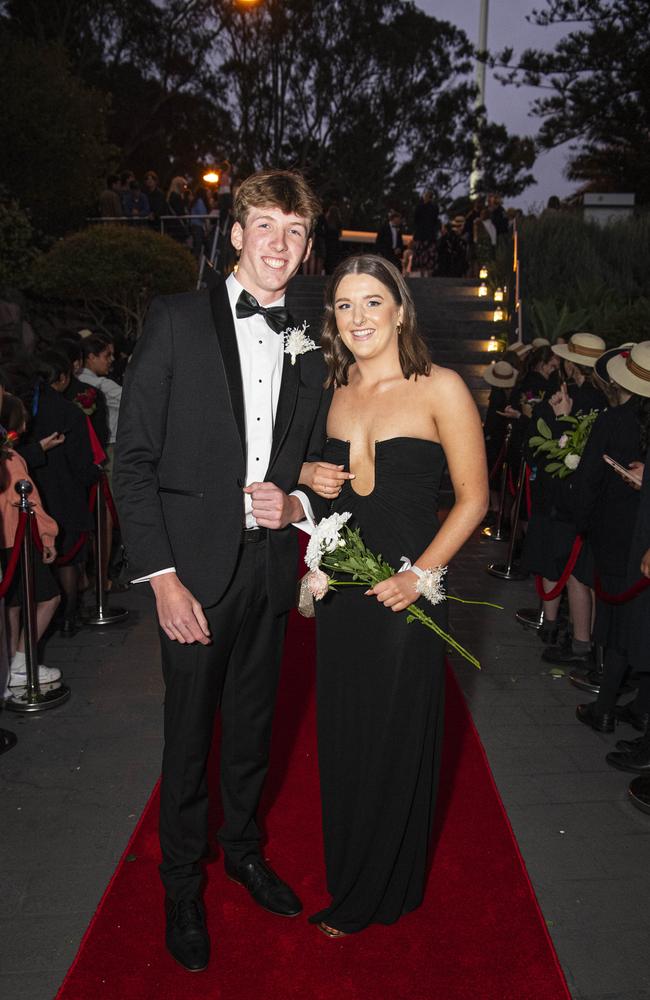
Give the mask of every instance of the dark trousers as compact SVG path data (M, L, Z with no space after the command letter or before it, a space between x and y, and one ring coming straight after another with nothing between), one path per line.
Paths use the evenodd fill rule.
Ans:
M218 837L226 856L233 864L259 852L260 832L255 818L267 769L273 716L287 615L274 616L269 609L266 588L266 541L243 545L235 574L226 594L214 607L204 609L212 634L212 645L181 645L168 639L161 629L162 663L165 683L164 744L161 789L160 837L163 859L160 869L166 892L174 900L198 896L202 886L202 862L208 847L208 791L206 769L217 709L221 706L222 728L221 755L221 789L224 818Z

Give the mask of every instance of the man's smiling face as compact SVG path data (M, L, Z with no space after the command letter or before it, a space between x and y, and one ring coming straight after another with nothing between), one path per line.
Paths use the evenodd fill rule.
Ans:
M237 222L233 225L231 237L233 246L240 252L237 278L248 291L255 296L261 305L268 305L282 295L290 279L309 255L311 247L309 219L293 214L286 214L279 208L271 206L251 207L243 227Z

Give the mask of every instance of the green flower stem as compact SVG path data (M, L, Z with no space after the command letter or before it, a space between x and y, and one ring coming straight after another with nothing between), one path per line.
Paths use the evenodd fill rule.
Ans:
M438 635L454 650L479 670L481 669L480 661L469 652L450 635L446 632L417 606L413 604L407 608L408 613L407 622L410 622L416 619L424 625L432 630Z

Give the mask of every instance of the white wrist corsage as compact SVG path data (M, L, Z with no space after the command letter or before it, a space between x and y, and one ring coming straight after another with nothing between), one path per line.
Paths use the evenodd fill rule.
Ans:
M295 366L296 356L315 350L319 349L318 345L310 338L305 335L308 328L307 322L304 322L302 327L288 328L281 333L284 338L284 353L291 355L291 364Z
M405 556L401 557L402 567L399 572L411 571L417 576L416 591L433 605L437 605L446 599L446 595L443 584L443 579L447 571L447 566L439 566L423 570L419 567L411 564L410 560Z

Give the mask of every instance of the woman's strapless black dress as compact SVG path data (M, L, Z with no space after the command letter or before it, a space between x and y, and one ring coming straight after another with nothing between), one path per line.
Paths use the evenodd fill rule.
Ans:
M360 931L372 922L391 923L420 904L423 896L441 750L444 689L444 642L419 622L407 623L406 613L394 613L363 592L365 588L349 587L329 594L317 606L318 681L317 686L318 738L327 885L332 905L311 917L346 932ZM375 483L372 493L361 497L347 482L331 508L339 512L350 511L366 545L398 570L402 554L414 560L427 548L438 529L437 496L446 458L440 444L422 439L402 437L376 442ZM349 468L349 444L329 438L323 459ZM422 602L428 614L446 630L447 603L435 606Z

